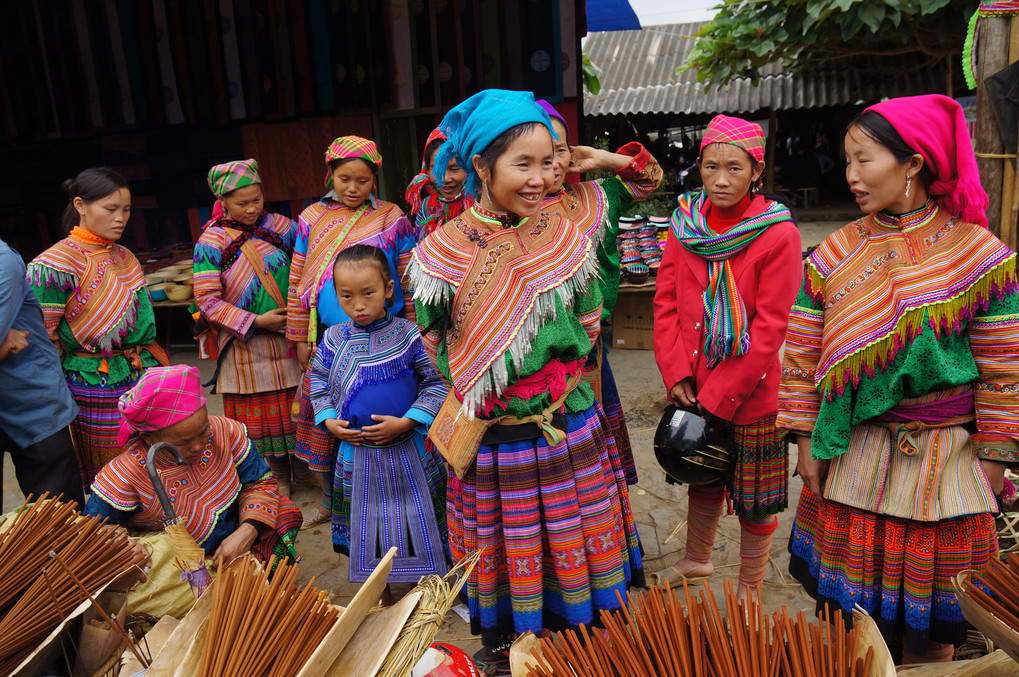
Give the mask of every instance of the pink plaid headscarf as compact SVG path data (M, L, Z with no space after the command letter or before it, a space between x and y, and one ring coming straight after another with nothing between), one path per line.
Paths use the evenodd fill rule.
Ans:
M167 428L187 418L205 406L206 400L197 367L185 365L173 365L165 367L154 367L147 369L133 388L120 397L118 408L122 416L118 437L119 446L124 446L133 434L139 432L151 432Z
M744 150L756 161L764 161L766 140L762 128L757 124L738 118L719 114L714 117L709 123L702 140L699 153L703 154L703 150L707 145L715 143L724 143L734 145Z
M325 186L332 188L332 174L328 167L331 162L338 159L356 158L361 159L381 169L382 158L374 141L357 136L352 135L336 138L325 151L325 162L327 166L327 171L325 179Z
M865 110L877 112L888 120L909 147L922 156L935 177L928 193L938 206L970 223L987 227L986 211L990 200L981 184L971 139L961 105L950 97L935 94L896 98L878 103Z

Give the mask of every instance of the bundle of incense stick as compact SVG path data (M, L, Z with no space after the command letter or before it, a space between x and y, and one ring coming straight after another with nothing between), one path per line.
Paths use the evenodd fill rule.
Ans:
M212 605L207 625L199 672L200 677L227 675L267 675L271 677L287 677L297 674L340 616L340 610L328 603L324 592L313 587L314 577L301 590L294 584L298 566L273 558L263 568L250 556L244 556L222 571L211 587Z
M1019 555L1011 553L1003 560L992 559L987 568L969 578L963 587L975 602L1017 632L1019 632Z
M579 633L569 630L541 640L542 652L531 651L537 663L528 663L528 677L656 677L660 675L685 676L744 677L748 675L807 677L857 677L869 674L874 648L868 648L866 659L857 657L859 639L856 630L846 630L839 610L831 618L825 608L819 623L808 623L801 611L792 619L785 608L771 616L765 615L759 604L741 602L729 581L724 584L726 614L724 619L708 586L696 597L692 596L685 582L681 597L669 587L627 594L628 606L617 592L621 609L600 612L605 630L591 630L582 625Z
M105 525L105 520L93 517L83 517L76 511L74 502L65 503L44 494L32 505L31 495L12 519L8 528L0 537L0 674L8 674L73 610L103 587L146 559L145 553L135 550L124 529ZM108 618L114 631L127 636L118 622Z

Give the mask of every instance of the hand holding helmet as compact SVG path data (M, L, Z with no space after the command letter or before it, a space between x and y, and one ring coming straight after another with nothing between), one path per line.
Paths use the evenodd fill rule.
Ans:
M734 468L735 462L735 443L731 424L705 411L700 414L678 408L670 404L666 408L655 434L654 447L657 460L667 474L677 481L694 486L701 486L724 483Z

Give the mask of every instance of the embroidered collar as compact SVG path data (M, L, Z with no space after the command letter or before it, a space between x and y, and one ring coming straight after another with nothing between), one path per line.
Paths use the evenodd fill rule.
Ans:
M544 202L547 203L558 201L564 204L565 207L570 210L575 210L579 203L576 190L572 184L564 182L561 188L557 191L546 195Z
M461 186L461 190L454 197L448 198L444 197L438 188L435 190L435 194L440 201L446 203L451 203L456 202L460 200L464 197L464 190Z
M328 193L323 196L322 200L335 203L340 206L346 206L337 196L334 190L331 189ZM372 192L367 199L372 209L376 209L378 207L377 203L378 199L374 192Z
M70 238L83 243L103 247L110 249L115 243L115 241L104 238L80 226L74 226L69 234Z
M382 329L390 325L394 320L394 318L387 309L384 316L377 319L368 325L361 325L352 320L351 321L352 326L355 331L361 331L368 333Z
M924 205L917 209L903 214L895 215L883 211L873 214L873 223L882 228L906 232L930 223L934 218L938 208L932 199L928 199Z
M495 212L482 207L479 203L475 203L471 207L472 212L476 218L488 227L490 233L507 228L516 228L523 227L530 223L533 217L525 217L521 218L507 212Z

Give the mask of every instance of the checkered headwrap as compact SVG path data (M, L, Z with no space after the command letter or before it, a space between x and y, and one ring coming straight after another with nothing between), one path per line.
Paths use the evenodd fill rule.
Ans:
M700 148L701 154L707 145L715 143L725 143L737 146L745 151L756 161L764 161L765 153L765 136L761 127L755 123L749 122L739 118L722 115L717 115L709 123L702 140Z
M160 430L171 426L187 418L205 406L206 400L198 369L188 365L174 365L165 367L154 367L147 369L133 388L120 397L118 408L122 416L117 442L123 447L134 433Z
M214 166L209 170L207 179L210 190L216 197L221 198L233 191L254 184L261 184L257 161L253 159L234 161Z
M382 162L382 156L378 151L374 141L356 136L346 136L336 138L325 152L325 162L327 166L334 160L348 158L358 158L366 161L380 169ZM325 180L326 187L331 187L331 172L327 169Z

